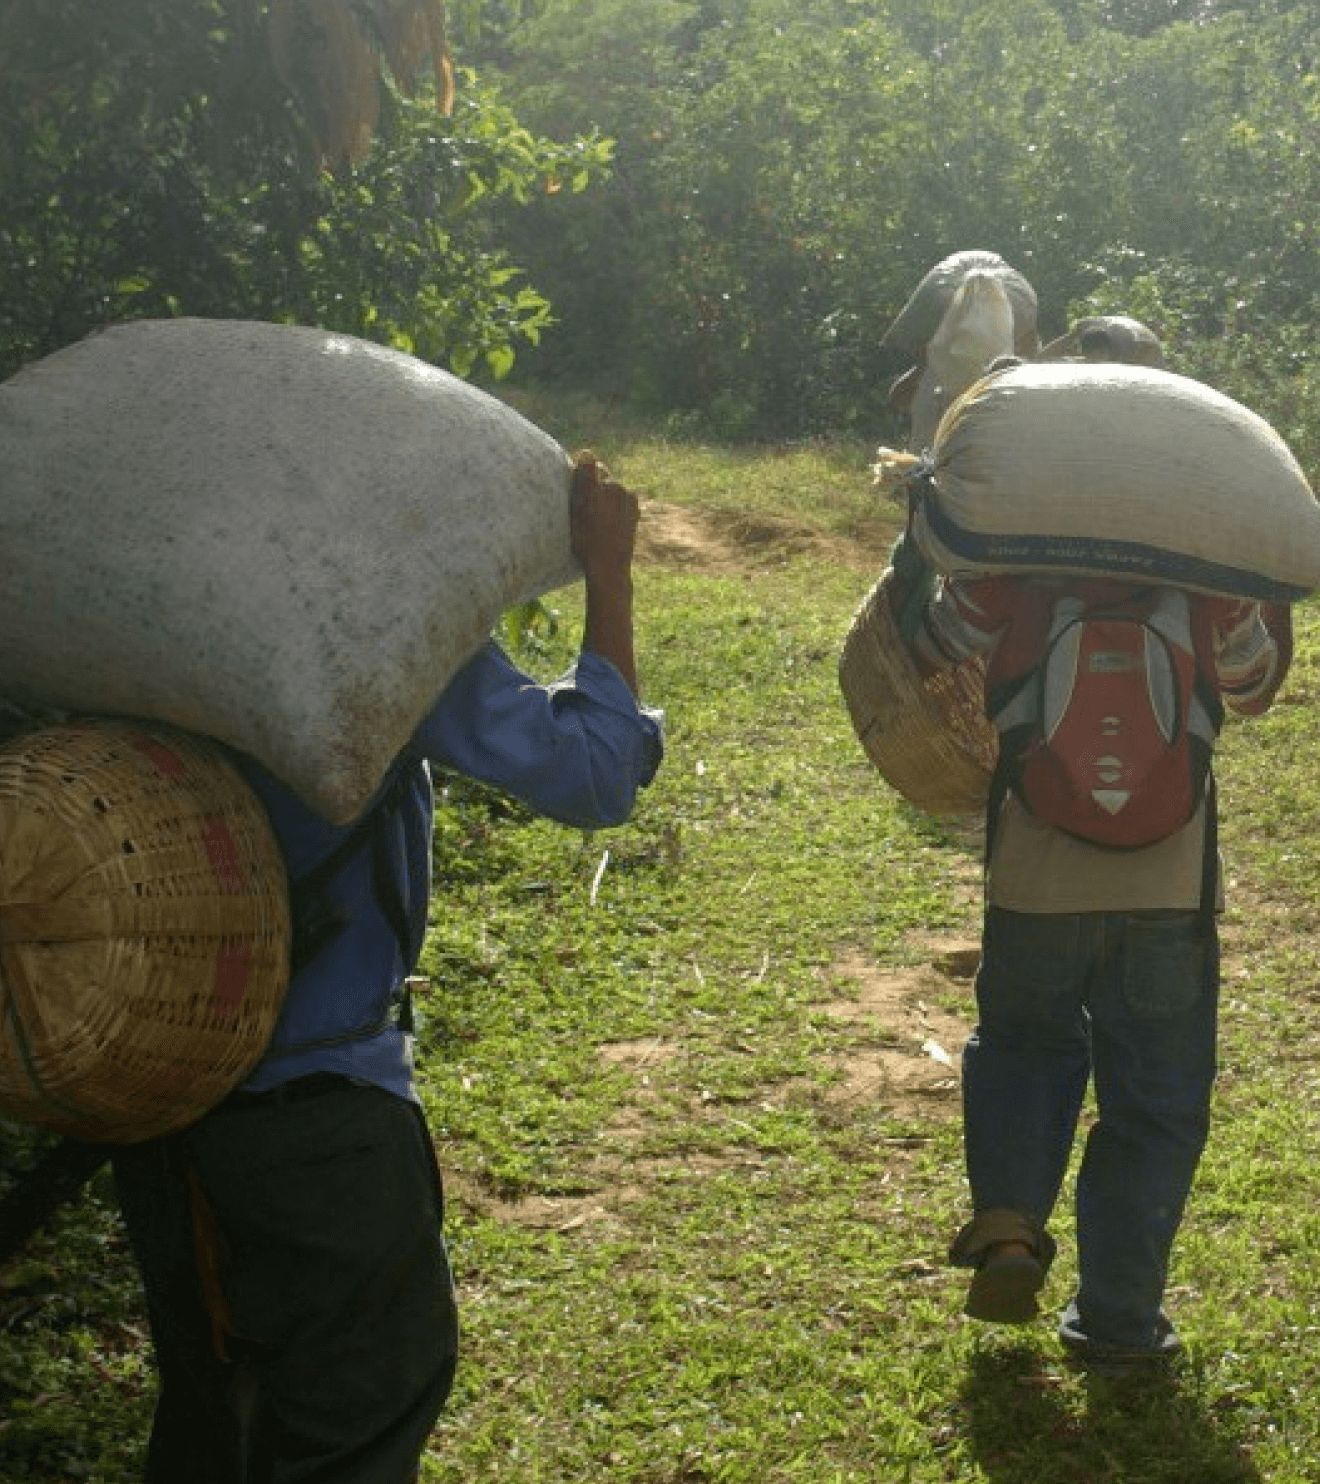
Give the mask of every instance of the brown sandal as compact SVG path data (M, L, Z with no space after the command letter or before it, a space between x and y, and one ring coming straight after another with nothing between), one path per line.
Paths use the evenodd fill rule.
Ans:
M987 1252L970 1285L963 1312L971 1317L985 1322L1005 1324L1026 1323L1036 1318L1040 1312L1037 1296L1044 1283L1046 1267L1033 1253L996 1253L993 1248Z
M1038 1299L1054 1255L1055 1243L1035 1220L1015 1210L996 1208L979 1212L959 1231L948 1254L952 1264L976 1269L963 1311L971 1317L988 1322L1010 1324L1029 1322L1040 1314Z

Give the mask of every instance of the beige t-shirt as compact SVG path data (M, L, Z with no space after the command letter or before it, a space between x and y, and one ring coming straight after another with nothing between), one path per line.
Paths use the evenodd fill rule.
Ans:
M1040 821L1010 794L1000 815L986 891L991 906L1027 913L1075 913L1105 911L1196 909L1201 901L1204 854L1205 805L1187 825L1166 839L1138 850L1116 850L1091 845ZM1222 906L1222 879L1217 891Z

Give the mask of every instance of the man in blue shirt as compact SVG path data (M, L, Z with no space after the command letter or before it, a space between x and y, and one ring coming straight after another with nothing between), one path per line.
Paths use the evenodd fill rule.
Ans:
M443 1242L440 1176L412 1079L410 1043L399 1014L405 981L420 953L429 898L433 798L429 764L439 764L505 790L548 817L582 829L621 824L662 760L662 717L639 703L633 646L631 565L638 514L635 498L588 458L575 473L571 509L573 545L585 575L585 633L576 667L550 687L536 684L489 643L454 677L387 778L361 826L332 827L248 758L238 763L269 812L287 862L296 923L292 982L267 1055L237 1092L187 1131L118 1151L114 1163L121 1204L144 1279L161 1386L145 1474L150 1484L410 1484L454 1376L458 1328L452 1279Z

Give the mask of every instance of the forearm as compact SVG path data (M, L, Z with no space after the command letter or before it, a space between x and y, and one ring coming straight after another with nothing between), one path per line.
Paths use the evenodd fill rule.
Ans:
M1287 674L1292 655L1291 611L1283 605L1241 603L1231 610L1232 618L1218 634L1216 646L1216 677L1221 694L1232 709L1244 715L1258 715L1268 709Z
M934 596L926 605L910 641L910 647L919 672L926 677L973 658L985 658L991 653L1003 634L1011 608L1012 593L1006 579L946 579L937 582Z
M613 664L620 673L635 697L640 695L635 656L633 620L633 588L630 573L625 570L603 577L589 575L586 584L586 607L583 646Z
M584 648L607 660L618 670L636 699L639 693L634 651L632 563L639 512L636 496L610 477L607 470L588 452L578 455L573 478L571 521L573 549L581 563L586 583Z

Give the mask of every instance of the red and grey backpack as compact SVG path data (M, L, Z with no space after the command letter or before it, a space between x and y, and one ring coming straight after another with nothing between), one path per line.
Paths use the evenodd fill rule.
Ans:
M1180 589L1100 579L1024 583L1013 617L987 668L987 711L999 734L1000 757L991 789L990 828L1008 791L1012 791L1035 816L1085 841L1118 849L1140 849L1172 834L1192 818L1204 798L1223 710L1207 652L1208 634L1195 620L1192 595Z

